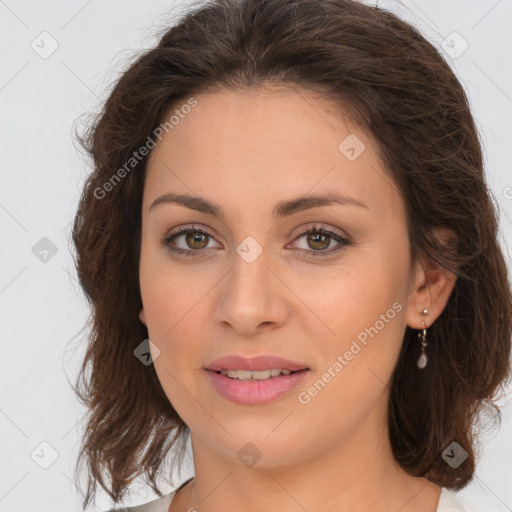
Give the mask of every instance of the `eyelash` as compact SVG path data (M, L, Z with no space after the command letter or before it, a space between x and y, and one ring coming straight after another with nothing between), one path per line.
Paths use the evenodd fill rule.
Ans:
M339 246L333 249L325 250L311 250L297 249L302 253L306 253L316 258L334 254L342 250L352 242L348 239L333 231L319 226L311 226L302 230L294 240L296 240L307 234L322 234L327 235L340 244ZM204 235L213 238L212 235L198 227L197 226L181 226L174 234L164 236L161 240L162 244L168 248L171 252L188 257L199 257L208 249L188 250L169 246L176 237L189 233L194 233Z

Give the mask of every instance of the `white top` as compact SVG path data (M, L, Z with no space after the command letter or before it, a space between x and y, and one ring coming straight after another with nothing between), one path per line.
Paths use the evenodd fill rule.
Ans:
M170 493L147 503L138 506L118 509L112 509L106 512L168 512L169 507L177 491L192 479L192 477ZM441 487L440 498L436 512L468 512L462 506L453 493L448 488Z

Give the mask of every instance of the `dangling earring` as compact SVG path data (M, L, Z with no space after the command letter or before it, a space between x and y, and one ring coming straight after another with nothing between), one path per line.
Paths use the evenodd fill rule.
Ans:
M418 339L421 340L422 352L417 361L418 368L423 369L425 368L428 362L427 356L425 352L425 348L427 345L426 338L426 334L425 323L426 322L422 321L423 327L422 332L418 334ZM422 313L424 316L428 315L428 310L424 309Z

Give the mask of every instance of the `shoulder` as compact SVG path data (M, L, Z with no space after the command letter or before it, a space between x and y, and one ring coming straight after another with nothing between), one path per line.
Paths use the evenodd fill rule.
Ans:
M105 512L167 512L172 500L176 494L177 490L151 501L147 503L132 507L121 508L117 508L111 509Z
M132 507L111 509L105 512L167 512L170 505L177 491L177 490L144 504ZM463 507L453 492L442 486L438 507L436 512L467 512Z
M441 490L440 497L438 507L436 512L466 512L466 509L464 509L459 501L456 497L454 493L447 488L441 486Z
M144 504L131 507L109 509L109 510L105 512L168 512L169 507L171 503L177 492L190 482L195 477L193 476L184 481L180 486L170 493L158 498Z

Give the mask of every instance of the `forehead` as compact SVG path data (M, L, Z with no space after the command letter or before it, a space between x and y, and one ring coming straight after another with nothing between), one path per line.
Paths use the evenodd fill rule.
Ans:
M144 203L146 208L157 195L170 191L188 193L211 191L219 203L232 204L238 197L247 206L261 204L261 199L272 197L276 200L299 195L337 191L352 195L366 202L373 202L382 209L397 206L398 193L377 156L377 146L372 137L354 123L337 105L307 90L278 87L274 89L223 90L194 96L196 105L180 116L179 121L166 133L153 149L147 166ZM173 107L172 112L181 109L178 104Z
M292 150L294 155L299 155L313 157L316 149L319 153L329 145L336 151L340 138L354 131L358 131L361 138L368 139L368 135L356 128L346 115L341 115L340 107L329 101L303 89L280 86L253 89L227 90L199 94L193 97L197 103L170 131L175 137L165 137L171 145L180 146L184 143L188 145L207 146L211 150L213 145L221 143L220 151L229 145L239 152L256 152L263 158L267 144L271 144L273 149ZM173 111L180 110L180 104L173 106ZM277 156L274 151L273 158Z

